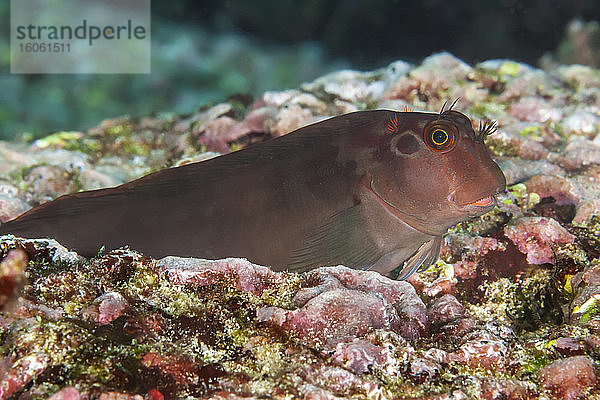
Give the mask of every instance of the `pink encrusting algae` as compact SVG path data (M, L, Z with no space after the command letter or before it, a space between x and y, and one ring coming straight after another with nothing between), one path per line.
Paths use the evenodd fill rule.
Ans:
M0 219L4 222L39 204L69 192L121 184L167 166L182 165L255 144L328 117L353 111L379 108L439 111L445 101L461 98L454 107L470 116L476 124L487 119L498 121L498 131L486 139L486 145L507 179L507 189L491 212L452 226L442 240L439 261L406 281L396 281L373 272L326 264L306 273L278 272L240 258L204 260L171 256L156 260L131 248L100 252L96 257L84 258L53 240L0 237L0 398L105 399L253 399L257 398L454 399L592 399L600 397L597 376L600 342L600 71L582 66L555 66L550 72L507 60L493 60L471 66L447 53L432 55L416 66L399 61L372 72L338 71L291 90L266 93L256 99L233 99L187 116L108 119L88 132L60 132L30 143L0 143ZM397 129L393 119L383 129Z

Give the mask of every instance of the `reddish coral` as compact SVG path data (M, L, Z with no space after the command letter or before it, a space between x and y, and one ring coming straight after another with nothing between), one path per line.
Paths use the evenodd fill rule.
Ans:
M564 177L543 175L537 175L524 182L528 192L532 193L537 193L541 198L552 197L555 201L557 205L574 204L578 204L581 198L581 188L574 182Z
M72 387L67 387L57 392L51 396L48 400L80 400L81 396L79 392L76 388Z
M173 397L175 393L186 389L193 392L205 387L219 377L225 375L218 367L211 365L203 365L184 356L164 356L155 352L150 352L143 355L141 359L141 364L142 368L141 372L142 378L149 386L154 386L155 389L168 398Z
M23 357L12 364L12 366L5 372L3 377L0 380L0 399L8 399L15 393L20 390L32 381L35 377L39 375L48 367L49 357L44 354L37 354Z
M441 295L452 293L454 291L454 287L457 281L454 277L442 276L430 283L426 284L423 289L423 293L430 297L435 297Z
M303 342L319 347L334 348L339 343L357 337L361 337L373 329L390 327L390 316L394 312L392 306L384 304L381 300L376 297L356 290L340 289L335 289L323 293L310 300L300 309L292 311L288 311L276 308L267 308L260 311L258 318L264 321L271 321L285 328L296 331Z
M222 116L207 122L201 126L200 130L202 134L199 139L200 143L206 146L209 151L213 151L221 153L225 153L229 152L228 143L249 132L242 132L238 135L233 128L238 123L234 119L227 116Z
M0 223L8 221L16 217L27 210L30 207L24 201L18 198L14 197L10 197L0 193Z
M472 261L459 261L453 264L454 274L457 278L465 279L469 279L477 277L477 263Z
M314 366L306 369L303 375L309 384L307 389L315 386L320 387L326 387L331 394L338 395L342 395L345 393L361 393L364 397L377 398L390 396L387 391L383 390L376 384L370 381L365 380L342 368L326 366ZM314 398L321 398L319 397L311 397ZM309 389L310 392L314 391Z
M428 318L430 323L440 325L462 318L465 312L465 307L452 295L446 294L433 301L428 310Z
M542 99L531 97L521 99L509 107L509 114L523 121L537 122L560 121L561 114L559 110L550 106Z
M250 292L259 296L273 281L278 276L268 268L251 263L243 259L233 258L218 260L208 260L174 257L165 257L157 262L159 273L165 275L168 280L176 284L194 286L204 286L214 284L218 279L228 278L232 280L232 284L239 290Z
M469 255L486 255L489 251L500 250L504 247L497 239L490 237L473 236L465 233L452 233L447 235L446 239L442 247L442 254L448 254L465 253Z
M595 369L593 364L589 358L585 356L575 356L564 359L555 361L541 369L539 374L543 387L558 398L567 400L580 398L582 396L597 383L597 378Z
M129 305L122 295L116 292L107 292L95 300L94 302L98 304L98 316L97 321L103 325L108 324L120 316Z
M164 400L164 396L160 391L155 389L151 389L148 393L146 400Z
M496 336L484 331L472 333L468 338L466 342L456 351L448 354L448 360L451 361L465 363L472 367L481 367L492 370L493 369L502 370L508 360L506 357L508 352L508 348L505 342Z
M563 337L555 339L556 350L562 354L567 356L584 355L587 348L586 343L582 340L578 340L574 338L570 337Z
M328 267L312 271L305 280L313 286L302 289L296 295L294 299L301 309L290 311L272 307L259 310L258 318L263 321L270 321L284 328L296 331L304 342L331 348L339 343L351 338L364 336L370 329L385 328L391 329L406 337L415 338L422 334L427 324L425 306L417 296L412 286L406 282L390 280L375 272L354 270L344 267Z
M0 263L0 308L8 301L16 287L22 282L24 278L23 276L28 260L27 254L21 249L11 249L8 253L2 260Z
M382 368L394 362L388 349L374 344L365 340L360 339L347 343L340 343L336 346L336 350L333 357L338 363L356 373L364 373L369 372L371 368Z
M143 400L143 397L140 395L135 395L126 393L116 392L105 392L101 394L100 393L99 400Z
M553 247L563 244L569 243L573 243L575 237L564 228L555 220L550 218L536 217L522 217L504 230L506 236L512 240L522 253L527 254L527 261L532 264L554 263L554 256Z
M160 370L162 374L167 375L172 378L178 383L189 383L193 382L195 369L196 369L194 363L183 358L162 356L162 355L155 353L146 353L141 360L141 365L146 368L156 368Z
M537 398L533 396L532 390L530 389L522 382L514 380L487 380L482 384L481 391L481 398L484 400L527 400Z

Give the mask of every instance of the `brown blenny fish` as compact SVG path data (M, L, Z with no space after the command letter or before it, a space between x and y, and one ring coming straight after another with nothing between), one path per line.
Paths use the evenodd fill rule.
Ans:
M495 129L494 124L482 124L476 133L469 118L460 112L450 109L439 113L401 112L382 110L357 112L335 117L304 127L284 136L209 160L160 171L117 187L69 194L39 206L2 225L0 233L31 238L51 237L84 256L94 256L100 248L113 249L126 245L155 258L172 255L208 258L242 257L274 269L303 271L322 266L342 264L357 269L369 269L404 280L418 269L427 267L438 258L443 234L454 224L490 211L495 205L495 195L505 190L505 177L486 149L483 139Z

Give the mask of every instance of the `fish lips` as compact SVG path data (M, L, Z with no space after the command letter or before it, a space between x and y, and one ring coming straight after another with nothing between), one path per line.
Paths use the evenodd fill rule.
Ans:
M456 201L456 197L453 192L449 197L449 201L455 204L458 209L463 212L470 215L481 215L490 211L497 205L497 201L496 196L499 193L495 193L491 195L485 196L477 200L461 204Z

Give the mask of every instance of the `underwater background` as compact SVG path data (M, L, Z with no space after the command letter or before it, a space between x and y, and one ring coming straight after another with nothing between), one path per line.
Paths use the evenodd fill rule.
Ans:
M103 119L126 115L137 117L156 112L192 113L201 105L225 100L228 96L240 94L258 95L267 90L291 88L329 72L343 68L372 69L399 59L415 63L434 52L447 51L469 63L498 58L508 58L538 66L542 59L596 66L600 63L598 54L600 5L594 0L544 0L529 1L507 0L487 2L468 0L449 2L438 0L415 2L378 0L369 2L336 0L314 1L270 1L179 1L168 2L152 1L152 73L148 75L9 75L9 0L0 4L0 45L0 139L9 139L16 136L37 137L62 129L83 130L96 125Z

